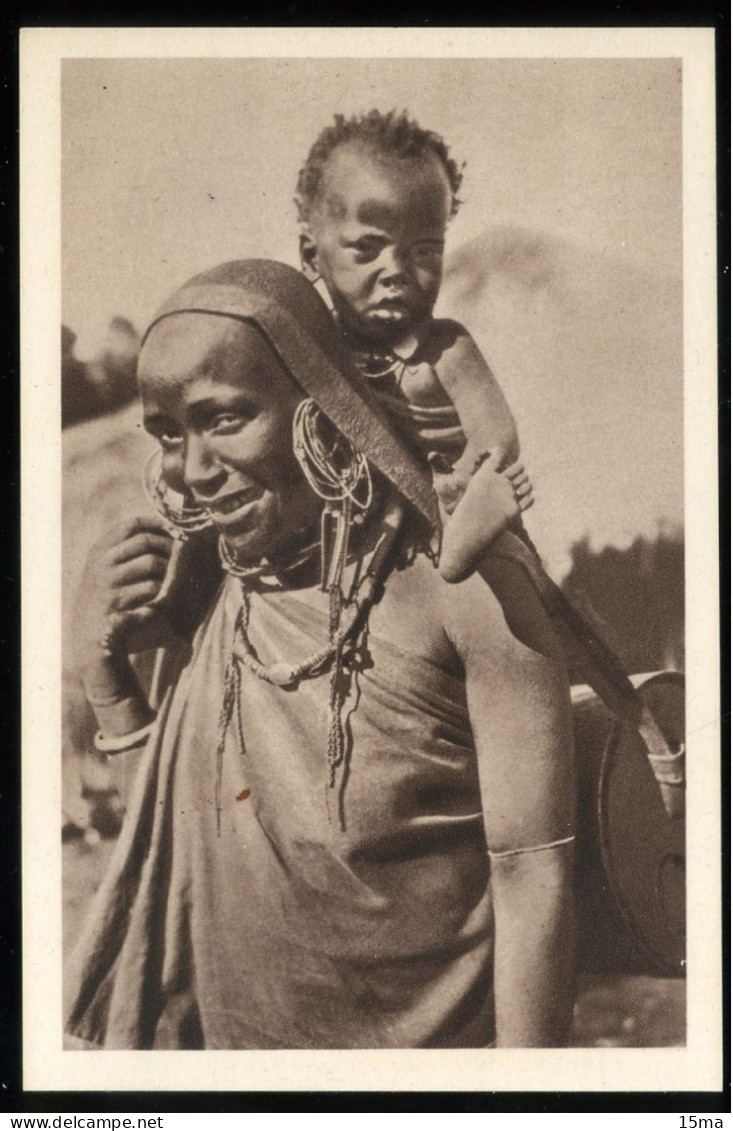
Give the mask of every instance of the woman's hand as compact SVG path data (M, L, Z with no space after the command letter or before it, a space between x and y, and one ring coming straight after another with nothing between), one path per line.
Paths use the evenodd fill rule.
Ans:
M80 583L74 610L74 644L77 667L82 675L109 657L126 657L131 653L160 646L170 639L171 631L167 617L155 603L164 582L175 543L158 517L138 517L109 529L92 548Z

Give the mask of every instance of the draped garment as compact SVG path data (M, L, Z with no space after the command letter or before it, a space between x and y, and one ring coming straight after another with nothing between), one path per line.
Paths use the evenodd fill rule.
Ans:
M365 660L346 701L351 750L334 789L327 786L328 672L290 689L272 686L244 667L238 701L243 745L234 716L229 723L218 776L216 752L226 666L242 593L229 577L194 643L191 657L164 698L113 860L72 963L73 996L68 1031L107 1048L212 1048L216 1049L482 1047L493 1038L492 987L493 929L487 857L475 756L462 678L369 633ZM298 662L324 645L328 616L296 591L252 596L249 637L263 663Z

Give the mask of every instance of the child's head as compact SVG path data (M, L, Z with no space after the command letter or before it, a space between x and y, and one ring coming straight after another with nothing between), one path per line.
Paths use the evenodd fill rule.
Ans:
M318 136L299 175L296 198L301 226L301 258L305 272L313 280L322 277L341 322L363 339L382 345L397 345L431 315L441 283L445 227L460 203L456 197L463 177L440 136L422 129L404 114L373 112L348 120L340 116Z

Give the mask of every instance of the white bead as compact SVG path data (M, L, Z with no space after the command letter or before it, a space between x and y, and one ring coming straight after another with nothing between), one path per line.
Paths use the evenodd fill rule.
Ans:
M294 681L293 667L284 662L279 662L266 667L264 671L264 678L269 682L277 686L287 686Z

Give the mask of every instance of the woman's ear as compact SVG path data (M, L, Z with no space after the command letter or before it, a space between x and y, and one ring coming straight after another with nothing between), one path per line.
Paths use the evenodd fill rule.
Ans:
M320 273L318 265L318 255L316 242L307 224L300 224L299 244L301 267L307 279L312 283L316 283L320 278Z

